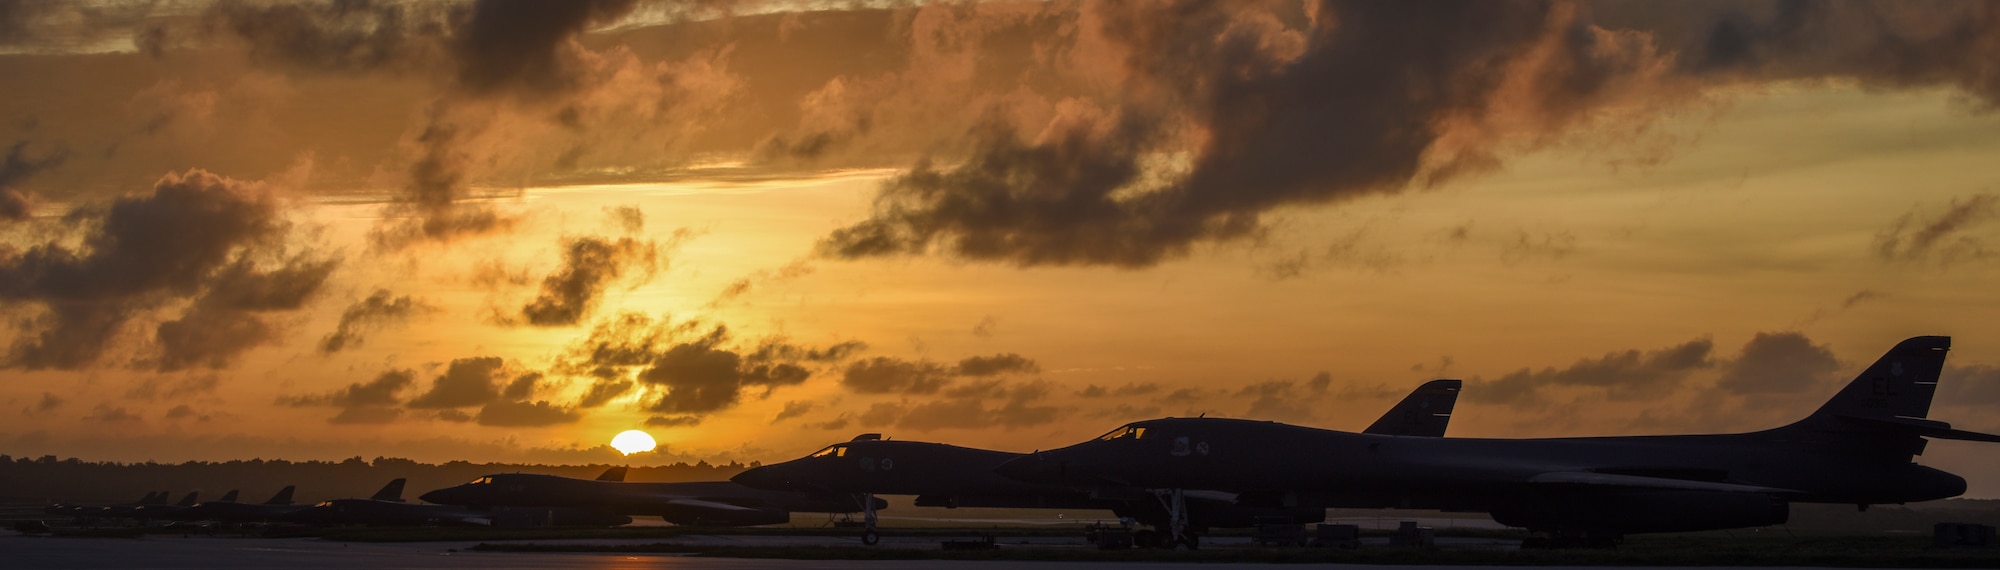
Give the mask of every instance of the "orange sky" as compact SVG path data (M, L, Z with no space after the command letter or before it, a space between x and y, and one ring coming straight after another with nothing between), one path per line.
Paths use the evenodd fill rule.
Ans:
M1670 16L1627 3L1428 5L1435 13L1287 2L1203 3L1170 19L1159 6L985 3L806 13L777 1L722 7L588 1L514 19L500 5L387 4L345 14L318 4L194 5L169 13L112 2L23 10L1 22L0 135L0 345L0 453L126 460L405 456L416 460L609 461L613 433L646 428L664 447L642 461L787 459L861 432L1021 451L1069 444L1128 421L1195 412L1358 430L1424 379L1468 380L1451 435L1509 437L1734 431L1779 425L1808 411L1899 339L1951 334L1955 347L1933 417L1966 429L2000 431L2000 301L2000 214L1996 12L1988 3L1833 3L1801 15L1754 3L1695 4ZM1973 497L2000 497L2000 464L1975 445L1937 442L1921 461L1968 476Z

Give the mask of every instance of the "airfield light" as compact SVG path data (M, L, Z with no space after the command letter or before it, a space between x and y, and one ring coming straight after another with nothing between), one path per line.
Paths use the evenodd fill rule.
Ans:
M637 430L629 430L618 434L612 440L610 445L625 455L654 450L657 445L653 437L645 432Z

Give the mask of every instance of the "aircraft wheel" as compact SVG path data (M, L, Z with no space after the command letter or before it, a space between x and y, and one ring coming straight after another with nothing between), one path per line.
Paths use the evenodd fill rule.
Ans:
M1139 530L1133 534L1134 544L1141 548L1155 548L1160 546L1157 532L1150 530Z
M1199 550L1199 540L1197 535L1189 534L1182 539L1175 541L1177 542L1176 546L1184 546L1189 550Z
M880 539L879 534L874 530L867 530L862 535L861 540L863 544L872 546L878 544Z

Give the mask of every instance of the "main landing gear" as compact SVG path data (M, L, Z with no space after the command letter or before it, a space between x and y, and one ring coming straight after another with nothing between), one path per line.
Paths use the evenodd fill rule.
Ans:
M1135 534L1135 542L1144 545L1154 545L1164 548L1185 548L1192 550L1199 548L1198 536L1189 531L1188 516L1184 491L1177 488L1153 490L1154 495L1166 512L1168 521L1167 527L1153 531L1145 531Z
M880 539L877 529L878 518L875 506L875 498L872 493L856 494L856 498L861 502L864 517L864 528L861 538L862 544L872 546L878 544Z

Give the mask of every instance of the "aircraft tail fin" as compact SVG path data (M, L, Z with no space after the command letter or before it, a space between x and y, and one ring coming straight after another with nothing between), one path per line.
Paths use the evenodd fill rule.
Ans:
M1456 379L1440 379L1424 383L1362 432L1370 434L1433 437L1443 437L1447 430L1450 418L1464 382Z
M162 490L149 494L146 499L142 499L141 504L164 504L170 496L169 491Z
M374 500L397 502L404 502L402 495L406 481L406 478L397 478L392 480L370 498Z
M1950 337L1924 336L1904 340L1885 354L1808 417L1784 429L1804 431L1875 442L1875 446L1907 461L1909 456L1921 454L1925 446L1924 437L2000 443L2000 436L1953 429L1948 423L1927 418L1950 345Z
M295 490L295 486L286 486L264 504L269 505L289 505L293 503L293 497Z
M239 491L234 489L233 489L224 494L217 502L221 502L232 503L238 501Z
M198 503L199 491L192 491L184 496L182 500L175 504L176 506L185 507L191 507Z
M610 467L594 480L600 481L621 482L625 480L627 474L628 468L623 466Z
M1881 357L1823 405L1808 419L1820 421L1844 417L1881 420L1927 417L1950 343L1950 338L1943 336L1923 336L1904 340Z

